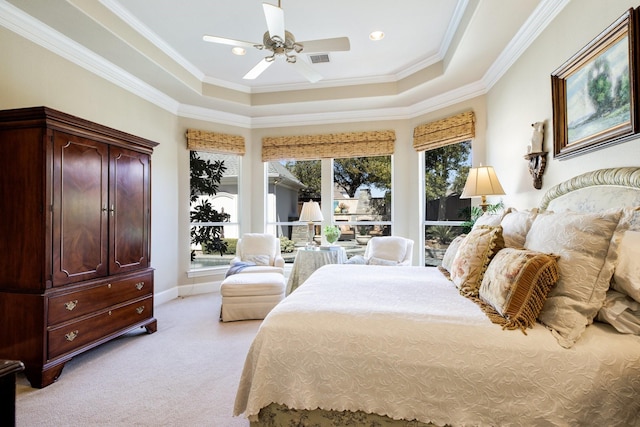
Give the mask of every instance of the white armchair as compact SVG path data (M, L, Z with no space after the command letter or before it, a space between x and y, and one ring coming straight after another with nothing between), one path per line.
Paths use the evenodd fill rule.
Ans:
M236 256L230 261L230 270L236 269L235 273L284 273L284 260L281 255L280 244L280 240L272 234L252 233L246 233L237 241L236 252Z
M410 239L396 236L378 236L370 239L365 250L364 259L366 264L375 265L411 265L412 261L413 249L414 242Z

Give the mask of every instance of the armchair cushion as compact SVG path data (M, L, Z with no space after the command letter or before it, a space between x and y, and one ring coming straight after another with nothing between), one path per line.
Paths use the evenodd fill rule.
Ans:
M256 267L248 267L242 270L242 273L275 272L282 273L285 263L280 251L280 240L275 236L270 234L256 233L246 233L238 241L236 247L236 255L229 264L233 265L241 262L246 263L254 263Z

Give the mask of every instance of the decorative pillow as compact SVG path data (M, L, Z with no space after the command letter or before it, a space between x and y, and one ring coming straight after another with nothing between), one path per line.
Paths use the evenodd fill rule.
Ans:
M618 332L631 334L640 335L640 304L624 294L613 290L608 290L606 296L605 303L598 313L597 320L602 322L611 324Z
M451 279L462 294L466 296L477 297L481 282L485 271L491 259L498 251L504 247L504 242L502 236L502 227L498 226L494 227L482 225L474 228L461 243L452 263L450 274Z
M267 255L248 255L245 260L245 261L252 262L259 266L266 266L270 265L270 257Z
M492 226L496 226L500 225L501 221L505 215L511 211L511 208L506 208L508 209L498 212L494 213L486 212L477 219L474 224L473 228L478 227L483 225Z
M558 280L557 257L552 255L522 249L506 248L499 251L491 261L483 278L479 293L479 298L489 306L482 305L483 309L494 323L502 324L505 329L521 329L530 328L534 325L547 297L548 293Z
M525 243L526 237L531 226L538 213L538 209L519 211L512 209L509 213L504 216L500 224L503 229L503 236L505 243L505 247L514 248L523 248Z
M634 299L635 301L640 302L640 232L636 231L626 231L623 235L618 251L618 264L615 270L611 287L616 290Z
M458 250L460 245L466 236L466 233L458 236L451 242L446 250L441 263L441 267L448 272L450 272L453 261Z
M581 213L568 211L560 213L539 213L535 219L527 236L525 244L526 249L559 255L558 263L559 279L555 288L551 290L538 319L551 330L561 346L568 348L572 347L595 317L603 304L618 253L609 247L622 214L621 210L597 213ZM617 243L612 246L617 249Z
M396 261L388 260L380 258L375 257L371 257L365 262L369 265L377 265L392 266L396 266L400 264Z

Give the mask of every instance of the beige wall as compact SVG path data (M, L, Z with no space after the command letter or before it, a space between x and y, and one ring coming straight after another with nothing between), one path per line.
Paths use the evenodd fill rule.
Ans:
M640 140L638 139L561 161L553 158L552 106L550 74L611 24L629 8L637 6L637 1L617 0L610 1L592 0L571 1L503 77L490 91L487 97L487 161L494 166L507 194L503 199L510 205L523 208L536 206L546 189L575 175L599 168L638 165L640 161ZM543 177L543 189L534 190L527 168L527 161L523 159L532 134L531 124L538 121L545 121L545 132L544 149L549 151L547 169Z
M175 294L178 281L177 262L178 180L177 147L181 137L175 116L36 45L5 29L0 27L0 45L2 52L0 63L0 109L40 106L46 106L158 142L152 158L152 241L151 256L152 266L156 268L155 279L156 294L170 296Z

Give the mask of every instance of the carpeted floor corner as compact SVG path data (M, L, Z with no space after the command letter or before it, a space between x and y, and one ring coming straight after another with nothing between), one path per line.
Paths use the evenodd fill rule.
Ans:
M250 424L246 419L231 416L235 395L246 354L261 321L219 322L220 296L216 292L177 299L156 307L155 316L158 321L158 332L149 335L142 330L132 332L78 356L66 364L57 382L43 389L32 389L23 374L18 376L16 404L16 423L18 427L59 426L194 426L246 427Z

